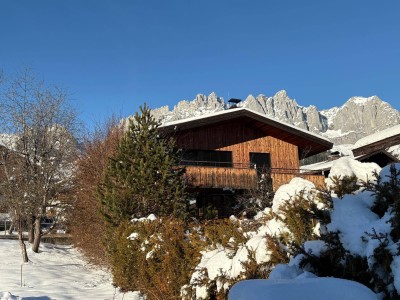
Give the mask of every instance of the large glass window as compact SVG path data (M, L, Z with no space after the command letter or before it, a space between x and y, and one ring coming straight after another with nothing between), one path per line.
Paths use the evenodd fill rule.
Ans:
M194 165L207 166L228 167L232 167L232 152L230 151L203 150L197 150L189 149L184 151L182 161L181 163L185 165Z

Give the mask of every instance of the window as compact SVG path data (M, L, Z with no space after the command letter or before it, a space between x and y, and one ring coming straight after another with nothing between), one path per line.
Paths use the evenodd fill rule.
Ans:
M211 166L222 167L232 167L232 151L226 151L204 150L194 150L190 149L185 151L184 151L182 160L180 164L189 165Z
M256 168L259 172L267 170L271 168L270 155L269 153L260 153L250 152L250 162L256 166Z

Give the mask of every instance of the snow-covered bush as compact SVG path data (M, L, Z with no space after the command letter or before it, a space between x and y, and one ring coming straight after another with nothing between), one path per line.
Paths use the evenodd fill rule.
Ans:
M212 244L208 243L206 248L202 251L201 261L196 267L189 284L185 288L192 291L190 299L207 299L212 298L225 299L229 288L236 282L247 279L267 278L270 271L277 263L288 262L291 257L302 251L301 246L303 242L316 237L319 233L319 219L326 206L319 199L314 185L310 182L297 177L289 184L283 186L276 191L272 208L268 208L256 215L254 219L238 219L231 217L229 222L235 224L230 232L226 229L230 226L219 228L219 233L214 236L219 237L220 243ZM205 224L204 231L210 231L209 224Z
M313 184L300 178L296 178L276 191L272 206L259 213L252 219L232 217L228 219L186 223L172 218L134 220L121 224L115 236L114 262L115 266L113 270L115 284L126 290L139 290L147 295L149 299L163 298L202 299L226 299L230 287L238 281L257 278L286 279L319 277L336 277L360 282L385 299L399 299L400 283L400 227L400 164L382 169L370 164L364 165L347 161L346 164L338 164L340 168L357 166L357 172L347 170L341 178L333 172L338 181L331 177L329 188L323 191L316 190ZM369 174L361 180L356 176L364 171ZM375 169L375 178L371 175Z
M121 223L116 231L112 243L113 247L109 253L114 284L124 291L139 291L147 295L147 299L176 299L180 297L181 287L189 281L191 272L199 260L199 247L203 244L195 230L191 231L185 229L185 225L182 220L171 218L153 218L148 218Z
M381 299L399 299L400 287L400 274L399 270L400 254L400 225L400 164L384 167L379 173L378 169L371 181L364 182L359 190L341 196L332 198L333 205L330 215L330 221L326 226L326 231L322 233L318 242L324 246L317 249L310 249L298 255L291 260L290 264L295 266L302 272L308 271L322 277L337 277L357 281L367 286L379 295ZM342 188L332 187L334 191ZM281 268L292 268L289 266Z

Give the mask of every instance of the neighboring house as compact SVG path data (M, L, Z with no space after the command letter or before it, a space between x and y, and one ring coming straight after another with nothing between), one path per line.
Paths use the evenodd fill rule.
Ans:
M167 123L160 127L161 131L174 136L178 148L183 149L181 164L186 166L186 174L190 190L198 194L197 201L201 200L205 206L208 200L212 199L221 204L231 200L233 189L237 194L245 190L256 189L262 172L266 170L271 174L273 190L286 183L296 176L301 176L313 182L317 185L324 185L324 175L309 175L299 172L299 159L307 157L331 149L332 143L325 138L288 124L281 122L245 108L236 108L212 114Z
M381 167L394 163L400 163L399 159L393 155L388 150L389 148L400 144L400 125L397 125L365 137L357 141L352 150L353 158L361 162L373 162L377 164ZM340 157L340 155L333 155L328 161L307 165L301 167L302 171L312 172L316 174L323 174L327 177L334 162L334 160Z
M398 158L394 157L392 154L387 151L387 149L393 146L400 145L400 124L386 129L363 138L356 142L355 147L352 151L355 158L360 161L367 162L374 162L383 167L389 164L399 162Z

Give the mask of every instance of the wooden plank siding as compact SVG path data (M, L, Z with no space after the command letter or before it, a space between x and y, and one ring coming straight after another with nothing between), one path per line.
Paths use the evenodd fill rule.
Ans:
M283 140L270 136L265 133L237 122L221 124L211 127L206 127L196 128L179 133L176 137L177 146L183 149L214 150L232 151L232 156L233 164L250 164L250 152L270 153L271 163L271 168L288 169L299 169L298 147Z
M247 169L215 167L193 166L186 166L186 177L188 184L191 188L221 188L244 189L253 189L257 188L258 177L256 169L251 168ZM321 187L325 186L325 177L322 175L311 175L292 172L280 173L272 172L271 176L272 180L273 190L276 191L281 185L289 183L294 177L301 177L314 183L316 187Z
M188 181L189 186L199 188L221 188L244 189L253 189L257 187L257 175L255 169L241 169L233 168L213 167L191 166L186 166L186 177Z
M177 147L182 149L203 150L232 151L232 167L225 168L220 166L216 167L206 166L187 166L187 176L189 185L193 188L221 188L244 189L252 189L257 187L257 170L250 167L250 152L263 153L269 153L272 172L273 186L274 190L278 189L280 185L290 182L291 179L297 176L302 177L313 182L317 186L324 186L324 176L320 175L305 175L299 173L299 151L298 146L285 140L286 133L282 132L283 137L278 137L275 130L270 132L265 126L262 130L249 123L248 119L240 118L232 122L224 122L187 129L175 133L175 138ZM243 168L237 168L234 166L243 166Z

